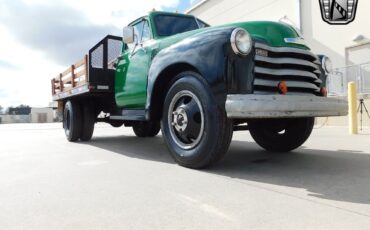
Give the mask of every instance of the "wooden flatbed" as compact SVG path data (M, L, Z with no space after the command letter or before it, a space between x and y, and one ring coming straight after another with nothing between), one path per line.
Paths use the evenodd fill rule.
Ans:
M54 101L63 101L69 98L80 96L100 96L104 95L110 97L114 97L114 87L115 69L114 64L118 56L120 55L122 47L122 37L108 35L98 43L91 49L89 51L88 55L86 55L80 60L51 80L52 90L52 97Z

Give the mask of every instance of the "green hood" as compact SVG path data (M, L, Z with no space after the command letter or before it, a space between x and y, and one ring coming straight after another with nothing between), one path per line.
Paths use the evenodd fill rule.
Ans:
M231 26L240 27L246 29L250 33L252 37L256 39L265 41L267 45L274 47L293 47L305 49L308 49L308 47L303 45L290 43L286 43L284 39L287 38L295 38L300 37L294 28L288 25L282 23L267 21L255 21L251 22L244 22L228 24L222 26Z
M310 48L304 45L290 43L286 43L284 39L287 38L295 38L299 37L299 35L294 28L288 25L276 22L266 21L255 21L251 22L244 22L234 23L217 26L208 27L183 33L168 37L162 37L161 42L164 47L175 43L184 39L206 31L211 31L218 28L239 27L246 29L250 33L254 40L262 40L268 45L274 47L292 47L304 49L308 49Z

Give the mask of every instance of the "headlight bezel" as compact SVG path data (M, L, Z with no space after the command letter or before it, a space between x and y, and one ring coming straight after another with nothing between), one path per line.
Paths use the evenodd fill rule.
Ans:
M239 55L246 56L252 51L253 43L251 35L245 29L241 28L237 28L232 31L232 33L230 39L231 46L235 54ZM246 45L247 45L247 49L243 49L240 45L239 43L241 42L245 42L246 41L241 41L240 36L246 36L248 44L243 44Z

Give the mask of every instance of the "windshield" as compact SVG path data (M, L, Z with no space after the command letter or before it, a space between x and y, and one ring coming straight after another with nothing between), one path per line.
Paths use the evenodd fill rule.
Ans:
M191 17L171 15L158 15L154 17L154 20L156 27L157 32L159 36L169 36L201 28L198 23L195 17Z

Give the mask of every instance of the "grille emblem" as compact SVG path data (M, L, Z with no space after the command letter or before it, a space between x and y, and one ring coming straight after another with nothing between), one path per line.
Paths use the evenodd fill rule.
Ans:
M256 49L256 55L266 57L268 57L268 51L260 49Z
M319 0L321 10L322 18L324 21L330 24L335 25L343 25L348 24L354 21L355 19L358 2L358 0Z

